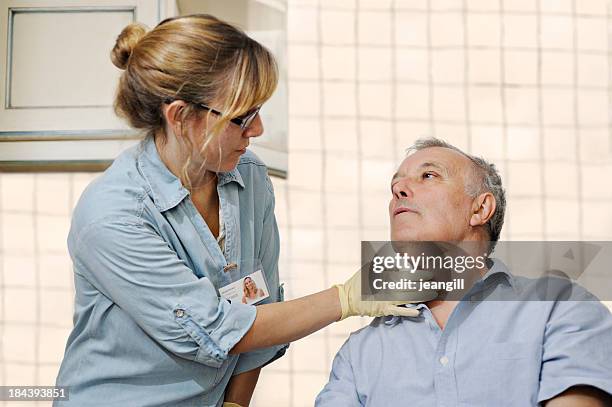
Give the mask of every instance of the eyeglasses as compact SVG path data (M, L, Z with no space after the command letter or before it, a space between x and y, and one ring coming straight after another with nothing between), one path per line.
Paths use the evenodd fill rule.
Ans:
M254 108L242 115L231 119L230 118L230 122L237 125L243 130L247 128L251 125L253 121L260 111L261 105ZM186 102L191 103L220 117L223 113L215 109L211 108L204 104L196 102ZM167 98L164 101L165 104L169 104L177 99Z

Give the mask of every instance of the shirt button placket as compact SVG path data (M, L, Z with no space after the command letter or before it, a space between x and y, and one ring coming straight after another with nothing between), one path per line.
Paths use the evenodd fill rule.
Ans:
M452 340L452 327L447 326L447 330L441 331L441 337L437 347L435 363L437 364L435 376L434 375L435 389L438 402L437 407L448 407L456 404L454 395L456 391L455 386L453 366L451 360L452 354L449 358L449 352L452 353L452 349L448 349L448 344L449 340Z

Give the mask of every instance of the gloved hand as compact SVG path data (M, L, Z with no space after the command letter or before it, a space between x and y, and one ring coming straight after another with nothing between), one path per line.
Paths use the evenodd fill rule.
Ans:
M224 402L222 406L223 407L243 407L238 404L230 402Z
M348 280L343 284L337 284L338 293L342 312L341 320L351 316L370 316L374 317L391 316L403 316L412 317L419 316L419 310L398 306L403 304L429 301L437 297L439 293L435 290L413 291L406 290L402 292L402 297L407 298L401 301L361 301L361 273L358 271ZM427 272L417 277L426 280L432 279L431 273Z

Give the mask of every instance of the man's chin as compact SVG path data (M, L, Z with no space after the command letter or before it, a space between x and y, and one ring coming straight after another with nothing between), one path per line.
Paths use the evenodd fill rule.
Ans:
M411 228L409 229L404 226L395 232L392 226L390 235L391 241L443 241L448 240L443 238L441 234L434 231L421 229L417 230L417 228Z
M404 232L396 233L392 232L391 235L391 241L419 241L423 240L422 236L418 236L418 234L412 233L408 233Z
M416 241L425 240L423 234L423 227L419 227L412 222L408 222L404 219L392 218L390 224L390 240L395 241Z

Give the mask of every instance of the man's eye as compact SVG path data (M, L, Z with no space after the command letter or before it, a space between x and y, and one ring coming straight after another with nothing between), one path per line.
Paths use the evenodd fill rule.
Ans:
M422 174L422 178L425 179L435 178L438 175L432 172L426 172Z

